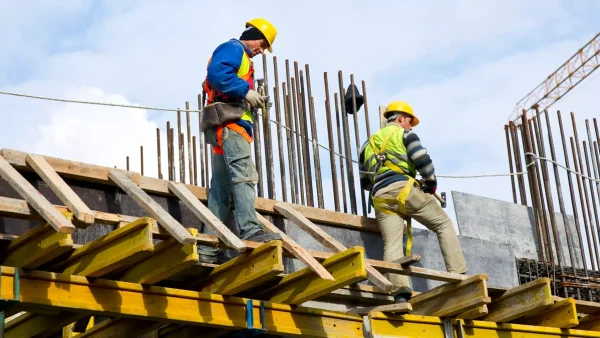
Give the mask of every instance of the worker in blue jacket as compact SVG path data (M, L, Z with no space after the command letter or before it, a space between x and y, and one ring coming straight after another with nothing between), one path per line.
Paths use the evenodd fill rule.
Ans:
M282 238L277 234L268 234L263 231L263 227L257 218L255 208L255 189L258 179L257 171L251 157L250 144L253 140L253 119L252 108L260 107L268 102L268 97L259 94L254 88L254 70L251 58L264 53L265 49L272 53L272 45L277 34L276 28L265 19L257 18L246 23L246 28L239 39L232 39L218 46L213 53L207 67L207 76L203 86L207 96L207 106L218 101L243 105L244 111L240 118L204 131L206 142L212 145L214 153L212 165L212 175L207 208L224 223L230 211L230 198L232 194L235 207L235 216L240 228L240 239L263 242ZM198 251L201 261L210 263L223 262L220 249L215 247L199 246ZM201 233L214 234L211 228L204 226Z

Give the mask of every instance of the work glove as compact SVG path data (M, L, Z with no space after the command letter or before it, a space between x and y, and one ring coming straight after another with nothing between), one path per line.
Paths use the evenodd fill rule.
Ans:
M437 189L437 181L432 181L424 180L422 181L423 185L423 189L422 187L423 192L428 193L434 195Z
M268 101L269 97L270 96L263 96L261 95L257 92L253 90L249 90L245 97L246 100L254 107L259 107L263 105Z

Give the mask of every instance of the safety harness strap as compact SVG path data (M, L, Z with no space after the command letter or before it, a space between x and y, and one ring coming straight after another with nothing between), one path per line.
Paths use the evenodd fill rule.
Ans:
M242 136L248 143L253 143L253 137L248 134L245 128L239 125L234 122L231 122L226 124L218 126L216 134L217 138L217 142L220 146L212 146L214 152L219 155L223 155L223 142L222 138L223 134L223 128L228 128L236 132Z

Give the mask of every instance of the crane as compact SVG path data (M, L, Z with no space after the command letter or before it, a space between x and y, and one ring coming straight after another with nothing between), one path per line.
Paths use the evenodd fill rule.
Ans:
M512 114L508 118L519 125L523 109L527 111L536 107L541 113L564 96L600 66L599 58L600 50L600 33L599 33L574 54L563 64L517 103Z

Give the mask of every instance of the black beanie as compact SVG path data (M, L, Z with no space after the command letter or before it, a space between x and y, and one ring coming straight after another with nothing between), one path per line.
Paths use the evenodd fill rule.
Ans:
M252 26L249 26L242 34L240 37L240 40L258 40L265 39L264 35L256 28Z

